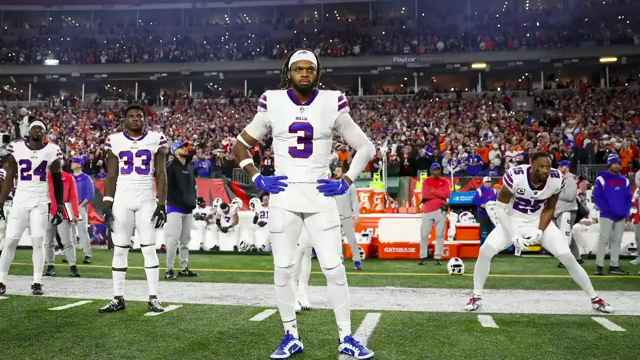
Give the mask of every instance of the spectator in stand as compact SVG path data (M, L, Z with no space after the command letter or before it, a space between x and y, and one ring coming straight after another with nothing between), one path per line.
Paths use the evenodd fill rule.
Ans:
M480 225L481 239L480 238L481 244L483 244L487 236L494 229L494 225L489 216L486 209L486 204L490 201L496 201L498 192L492 186L492 179L488 176L483 178L483 184L481 188L477 189L472 200L473 204L477 206L476 217Z
M210 159L201 159L196 155L194 155L193 159L195 175L198 178L208 178L212 175L211 170L212 165ZM213 178L220 178L215 171L213 174Z
M621 160L616 153L611 153L607 160L610 170L601 172L595 182L595 186L593 192L594 201L600 212L600 233L596 256L596 275L603 275L604 260L607 246L608 244L610 248L610 259L609 274L628 275L628 273L619 267L619 255L621 248L622 238L627 219L630 215L632 199L631 185L629 180L620 174L621 164Z
M420 255L421 259L418 265L424 265L428 263L428 241L431 230L435 225L436 236L435 237L434 265L439 265L444 245L444 236L446 224L446 218L448 207L448 202L451 192L451 186L448 180L441 176L441 166L437 163L433 163L431 167L431 176L423 180L422 189L422 212L420 243Z

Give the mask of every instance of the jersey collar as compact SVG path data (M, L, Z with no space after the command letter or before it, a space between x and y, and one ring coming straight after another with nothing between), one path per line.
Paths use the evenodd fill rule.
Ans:
M147 136L148 132L149 131L145 131L140 137L136 138L134 138L128 135L126 131L123 131L123 136L129 140L134 141L140 141L144 139Z
M307 102L303 104L298 99L293 89L294 88L291 88L287 89L287 94L290 99L295 105L302 106L307 106L311 105L319 93L319 89L315 89L312 93L311 96Z
M547 181L546 180L542 182L538 187L534 186L531 180L531 176L530 171L531 173L531 167L528 167L526 173L527 181L529 186L531 190L538 191L543 190L546 185Z

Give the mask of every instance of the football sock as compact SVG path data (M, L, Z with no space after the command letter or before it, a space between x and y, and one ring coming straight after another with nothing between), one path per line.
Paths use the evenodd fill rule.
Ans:
M557 257L560 262L566 267L569 273L573 279L588 296L592 299L598 296L597 295L589 278L584 268L578 264L574 256L569 252Z
M284 328L285 332L288 332L298 339L298 331L295 310L296 294L293 279L294 266L290 266L285 268L275 267L274 272L274 277L276 297L278 309Z
M114 290L114 297L123 297L124 295L124 288L126 273L126 271L112 271L113 284Z
M327 286L329 295L334 311L339 332L340 341L343 341L345 336L351 335L350 306L350 299L349 290L347 282L346 271L344 266L341 262L337 267L330 269L322 269L327 279Z
M155 245L146 245L140 247L143 254L144 260L145 271L147 278L148 288L150 296L157 296L158 285L159 279L159 261L155 247ZM173 252L175 258L176 250L174 247Z
M473 277L474 277L474 286L473 295L481 296L483 291L484 285L489 274L491 265L491 260L498 252L496 249L487 243L486 243L481 246L478 259L475 265Z
M34 283L42 283L43 270L45 262L44 245L44 237L38 238L32 237L32 244L33 250L32 254L33 268L34 273L33 275Z

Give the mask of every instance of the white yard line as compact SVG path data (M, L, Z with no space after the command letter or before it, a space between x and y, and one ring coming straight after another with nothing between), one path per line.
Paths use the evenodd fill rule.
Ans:
M4 300L9 298L7 297L0 296L0 300Z
M614 323L606 318L602 317L592 317L592 319L601 325L605 328L611 331L618 332L625 332L626 330L618 325Z
M278 312L278 310L274 309L268 309L259 313L250 319L249 321L255 321L257 322L262 321L266 319L272 315Z
M464 313L463 308L471 294L471 290L454 289L378 287L350 287L351 309L375 312L386 311L446 312ZM487 289L483 295L482 314L542 314L585 315L596 316L588 298L582 291L572 290L501 290ZM273 308L275 303L272 284L243 284L178 282L160 281L158 291L159 299L167 303L217 305L248 306L267 308ZM86 300L100 299L110 301L113 297L111 279L51 277L47 279L45 296ZM615 306L616 312L613 317L620 315L640 315L640 291L602 291L597 294ZM32 276L10 276L6 277L6 284L10 294L31 296L30 286L32 282ZM126 280L126 299L130 301L148 301L147 285L145 280ZM325 286L312 286L308 288L308 297L314 300L314 309L332 309ZM531 307L530 303L544 303L545 307Z
M483 327L488 328L499 328L498 326L492 317L493 316L487 315L478 315L478 320Z
M65 305L52 308L49 308L49 310L53 311L57 311L64 310L75 307L84 305L93 302L91 301L83 300L85 301L81 301L73 303L72 303Z
M361 324L354 335L354 338L359 341L362 345L366 346L370 337L378 324L381 317L381 313L367 313ZM339 360L353 360L353 357L343 354L338 357Z
M183 306L184 305L170 305L164 308L164 312L148 312L143 316L158 316L165 313L175 310Z

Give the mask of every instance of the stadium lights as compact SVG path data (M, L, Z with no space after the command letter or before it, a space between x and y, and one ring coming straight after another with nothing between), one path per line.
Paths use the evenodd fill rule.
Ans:
M600 63L610 63L617 62L618 58L616 57L602 57L599 59Z
M472 69L486 69L487 65L486 63L472 63L471 66Z

